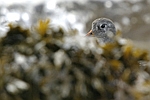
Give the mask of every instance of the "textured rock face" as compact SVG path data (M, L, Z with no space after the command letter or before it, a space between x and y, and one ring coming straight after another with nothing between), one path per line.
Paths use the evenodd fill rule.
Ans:
M120 37L120 31L116 31L116 37L113 43L99 44L96 38L89 38L79 35L87 32L81 31L85 27L87 31L91 28L91 24L94 19L100 17L106 17L112 19L114 22L116 27L121 29L124 37L139 40L144 40L149 39L149 8L150 10L149 0L131 0L120 2L115 2L104 0L102 0L107 2L80 0L77 2L70 0L62 2L62 0L57 4L57 0L45 0L45 2L39 2L35 1L20 4L11 4L10 2L15 0L3 1L5 2L0 2L0 72L0 99L5 100L149 100L150 94L150 74L149 53L132 45L132 41L127 40ZM149 48L149 42L140 44L138 40L137 46L141 45ZM6 6L5 3L9 3ZM50 20L46 18L52 18ZM21 0L18 2L25 1ZM84 24L87 23L87 26ZM45 20L38 20L43 19Z
M32 30L27 29L23 29L20 25L17 26L12 24L9 25L10 29L5 37L0 39L0 69L1 67L0 76L1 77L0 84L0 92L1 90L0 98L5 98L4 100L20 99L21 100L31 100L35 99L42 100L100 100L98 99L107 100L113 99L118 100L142 99L146 99L147 96L149 96L149 83L150 79L149 77L150 71L148 63L149 60L147 52L136 48L131 45L131 42L121 38L119 35L115 38L113 43L107 43L103 45L99 44L96 39L92 38L83 37L79 36L76 30L70 30L64 31L64 29L60 27L56 29L51 27L50 20L41 20L35 25ZM141 95L140 98L137 93Z

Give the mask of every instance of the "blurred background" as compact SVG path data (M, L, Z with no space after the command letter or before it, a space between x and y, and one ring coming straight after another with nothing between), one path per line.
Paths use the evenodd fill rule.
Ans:
M149 100L150 96L150 70L149 53L143 49L150 50L150 27L150 0L0 0L0 100ZM114 22L117 29L121 31L123 39L119 37L112 44L100 45L94 38L84 38L85 34L90 30L92 21L101 17L105 17L110 19ZM125 39L133 41L134 46L129 43L131 42Z
M92 21L97 18L102 17L111 18L109 19L113 20L118 30L121 30L123 37L134 41L135 45L142 47L142 48L150 50L149 45L150 47L150 40L149 42L150 34L150 27L149 29L150 23L150 0L81 0L83 1L75 0L57 0L53 1L45 0L31 0L33 1L27 0L0 0L0 37L4 36L8 29L5 25L10 22L15 22L19 23L23 26L25 27L29 27L35 23L38 19L42 19L49 18L51 19L53 24L58 25L60 25L66 29L70 28L70 27L78 30L80 35L84 35L90 30Z

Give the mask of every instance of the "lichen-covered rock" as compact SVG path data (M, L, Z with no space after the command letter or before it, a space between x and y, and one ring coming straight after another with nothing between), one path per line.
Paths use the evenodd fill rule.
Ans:
M99 44L96 39L79 36L76 30L71 29L66 31L61 27L52 28L50 24L50 20L40 20L37 25L33 26L31 30L27 29L23 29L20 25L16 26L10 25L10 29L5 37L0 39L0 98L3 98L3 100L111 100L146 100L150 95L150 69L148 63L149 63L148 52L137 48L131 45L131 42L127 42L127 40L122 39L118 34L118 36L113 43Z

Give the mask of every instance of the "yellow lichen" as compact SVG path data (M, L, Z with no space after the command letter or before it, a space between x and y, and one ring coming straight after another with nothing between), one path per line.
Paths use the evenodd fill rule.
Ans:
M116 71L117 71L121 70L123 66L121 62L118 60L110 60L110 62L109 62L111 66L112 69Z
M39 20L37 24L37 26L35 26L35 28L40 35L43 36L47 33L48 29L49 29L50 19L45 19L47 20Z

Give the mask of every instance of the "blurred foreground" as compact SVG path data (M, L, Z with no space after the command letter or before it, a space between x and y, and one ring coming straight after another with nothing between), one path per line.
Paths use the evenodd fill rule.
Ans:
M10 29L5 37L0 38L0 97L1 100L148 100L150 97L150 75L149 56L148 52L137 48L132 45L131 41L123 39L119 36L120 32L119 32L114 43L100 45L96 39L79 36L77 31L72 29L66 31L61 27L51 27L50 20L39 20L36 25L32 26L32 29L25 29L20 26L16 24L9 24Z

